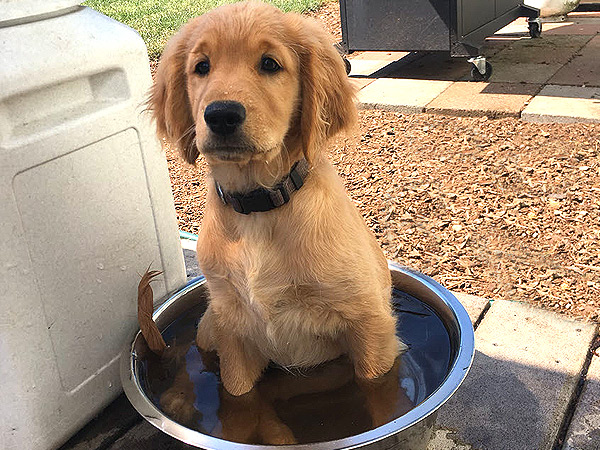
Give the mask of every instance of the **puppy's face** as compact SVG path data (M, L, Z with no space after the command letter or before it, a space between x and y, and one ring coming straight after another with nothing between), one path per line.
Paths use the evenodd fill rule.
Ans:
M347 78L342 60L334 48L330 36L313 20L294 14L285 14L269 4L249 1L224 5L189 22L169 42L161 58L148 104L156 121L159 135L178 147L186 161L193 163L201 152L210 163L242 165L250 161L269 161L283 152L302 152L310 162L327 138L355 122L354 91Z
M243 162L253 159L269 160L279 153L300 101L300 81L297 55L281 40L285 33L285 25L273 15L268 15L255 22L244 16L228 16L217 12L200 18L197 28L187 37L194 43L187 57L186 72L188 96L195 127L197 149L211 162Z

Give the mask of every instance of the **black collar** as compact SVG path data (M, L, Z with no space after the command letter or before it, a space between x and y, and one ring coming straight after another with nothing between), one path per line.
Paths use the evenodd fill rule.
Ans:
M276 185L272 188L259 188L246 193L230 193L223 190L219 183L215 181L216 191L223 203L231 205L236 212L244 214L248 214L254 212L262 212L271 210L281 206L289 202L291 195L302 187L309 171L308 162L303 158L294 164L290 172Z

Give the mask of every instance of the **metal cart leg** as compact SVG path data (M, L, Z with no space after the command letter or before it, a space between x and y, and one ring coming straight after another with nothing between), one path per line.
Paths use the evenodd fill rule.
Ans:
M471 79L474 81L487 81L491 77L492 73L492 67L490 63L486 59L484 56L477 56L469 59L468 62L472 64L471 73Z
M348 60L346 56L349 52L348 53L347 47L344 46L343 43L334 43L334 47L338 52L342 58L343 61L345 66L346 74L349 75L351 71L351 64L349 60Z
M349 75L351 71L352 70L350 61L345 57L343 57L343 59L345 66L346 74Z
M542 29L542 23L540 17L535 17L537 18L528 18L528 27L531 38L537 38L541 37Z

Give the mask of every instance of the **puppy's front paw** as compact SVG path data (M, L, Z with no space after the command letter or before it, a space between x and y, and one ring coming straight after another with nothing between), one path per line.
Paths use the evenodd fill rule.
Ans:
M277 419L278 420L261 420L261 428L260 433L263 443L270 445L290 445L297 444L297 441L290 428Z
M355 368L355 372L356 376L360 379L370 380L374 380L389 372L393 365L393 360L389 361L380 361L375 364L366 364L364 363L356 364Z
M398 355L406 351L408 347L398 338L395 335L386 346L380 349L380 350L377 354L369 355L362 355L355 363L355 372L358 377L363 379L372 380L376 379L389 372L394 365L394 363Z
M249 392L253 389L255 381L249 377L245 377L238 373L239 374L230 373L230 371L224 371L222 367L221 372L221 378L223 385L227 392L234 396L240 396L245 394Z
M193 405L194 397L193 393L183 391L177 387L172 387L163 393L160 398L159 402L163 411L170 417L183 424L189 424L197 412Z

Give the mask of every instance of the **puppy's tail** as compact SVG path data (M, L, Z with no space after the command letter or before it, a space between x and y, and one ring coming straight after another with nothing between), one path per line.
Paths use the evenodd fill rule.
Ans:
M150 271L149 267L142 277L138 286L138 320L141 331L150 349L156 354L161 355L167 347L165 342L157 326L152 317L153 309L153 292L150 283L157 276L163 272L157 271Z

